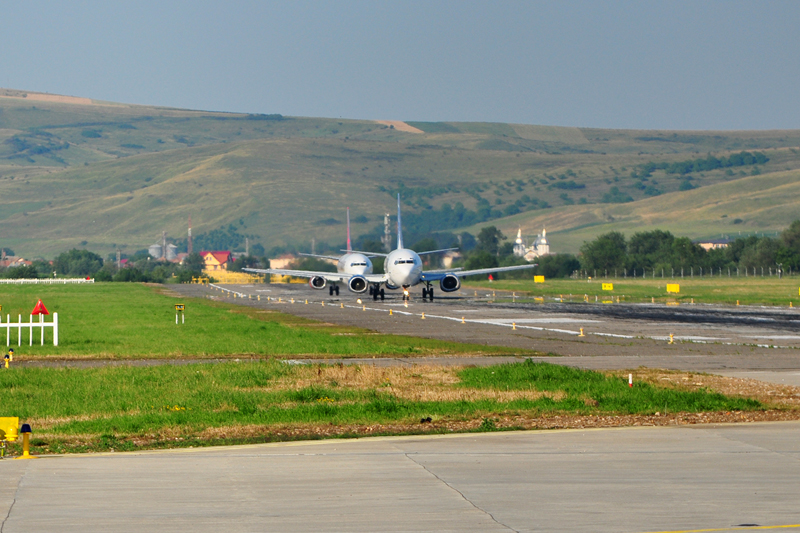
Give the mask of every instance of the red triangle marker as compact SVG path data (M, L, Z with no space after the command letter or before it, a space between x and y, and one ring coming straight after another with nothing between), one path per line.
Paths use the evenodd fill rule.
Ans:
M42 299L38 300L38 301L31 314L34 315L49 315L48 311L41 300Z

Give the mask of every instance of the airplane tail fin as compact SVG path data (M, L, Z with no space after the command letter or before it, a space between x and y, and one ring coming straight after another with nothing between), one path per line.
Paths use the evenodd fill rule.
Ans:
M350 227L349 206L347 209L347 245L346 247L348 252L351 252L352 250L351 242Z
M398 210L397 217L397 249L401 249L404 248L403 243L402 231L401 214L400 199L400 195L398 192L397 201L397 206Z

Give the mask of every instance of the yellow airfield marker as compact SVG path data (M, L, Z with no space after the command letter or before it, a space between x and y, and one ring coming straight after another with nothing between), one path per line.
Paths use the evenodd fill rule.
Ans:
M694 304L694 300L692 297L691 302L692 306Z
M512 322L512 330L516 330L516 326L515 322Z
M406 302L408 301L404 302L404 307L408 308L408 302Z
M294 298L291 298L291 303L294 304L295 302L294 303Z
M325 302L323 300L321 303L321 306L325 306Z
M363 304L362 311L366 311L366 306L364 305Z
M465 324L465 317L462 316L461 323L464 324Z
M343 303L340 303L340 308L344 309L344 307Z
M655 297L651 297L651 303L653 304L655 303L654 298Z
M580 328L580 332L579 337L585 337L584 330L583 328Z
M670 332L670 337L669 344L674 344L673 334L671 333Z
M393 315L393 311L391 308L389 311L389 315L391 316Z
M308 304L308 300L306 298L305 303L306 304Z
M257 300L260 301L261 299L261 295L257 295Z
M737 299L736 305L739 306L740 305L740 301L738 300Z
M425 319L425 316L424 311L421 315L421 319Z

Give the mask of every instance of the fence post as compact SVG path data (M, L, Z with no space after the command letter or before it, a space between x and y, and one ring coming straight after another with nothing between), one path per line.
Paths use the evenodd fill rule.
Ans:
M58 346L58 313L54 313L53 316L53 324L54 338L53 336L54 342L54 346Z

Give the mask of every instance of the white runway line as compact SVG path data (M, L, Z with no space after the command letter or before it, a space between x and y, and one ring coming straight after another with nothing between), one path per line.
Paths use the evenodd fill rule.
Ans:
M542 323L565 322L584 324L591 323L603 323L604 321L591 319L583 320L567 318L532 319L479 319L439 315L425 314L425 319L435 319L487 325L500 327L559 333L576 336L580 335L580 331L556 328L549 328L527 325L526 323ZM732 346L750 346L774 349L799 349L795 346L788 346L739 342L722 342L724 338L692 336L676 336L672 337L676 341L700 344L716 344ZM396 307L408 307L403 304L388 304L381 308L367 307L363 305L343 305L347 309L352 309L388 313L390 309L395 314L421 317L423 313L401 310ZM640 338L664 342L670 340L668 335L639 336L596 331L584 331L584 335L590 336L630 339ZM800 336L788 335L774 336L753 335L752 339L800 339ZM481 310L453 310L458 313L477 312ZM321 304L322 300L314 302L308 300L308 304ZM267 303L290 303L288 302L278 302L273 300ZM331 302L327 305L336 307L335 303ZM302 304L301 300L297 300L295 304ZM222 289L229 292L237 292L226 289ZM242 293L236 293L244 297Z

